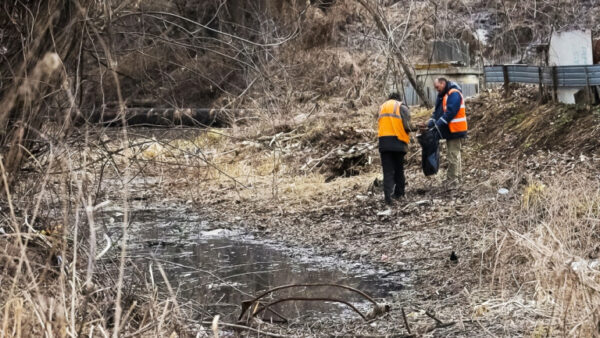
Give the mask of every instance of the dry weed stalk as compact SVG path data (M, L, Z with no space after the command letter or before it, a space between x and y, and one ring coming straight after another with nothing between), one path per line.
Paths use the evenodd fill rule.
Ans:
M490 233L491 249L484 258L485 265L492 271L492 289L497 280L504 298L522 297L517 295L523 291L536 295L532 300L533 311L544 315L532 329L545 330L548 334L559 333L566 336L593 336L599 333L600 282L600 239L598 228L600 221L600 192L595 178L588 178L582 173L571 173L558 180L544 184L534 182L522 187L514 186L515 190L523 192L510 201L500 201L494 206L486 206L492 217L487 219L495 229Z

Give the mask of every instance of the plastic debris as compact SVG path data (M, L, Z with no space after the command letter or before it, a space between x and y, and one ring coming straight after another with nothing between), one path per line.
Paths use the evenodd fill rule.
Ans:
M386 210L378 212L377 215L378 216L390 216L392 214L392 210L390 209L386 209Z

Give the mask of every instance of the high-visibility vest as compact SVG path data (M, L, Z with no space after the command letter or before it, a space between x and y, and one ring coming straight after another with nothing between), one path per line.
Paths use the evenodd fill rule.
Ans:
M401 141L408 144L410 139L404 128L400 110L402 103L401 101L392 100L388 100L380 108L378 119L378 137L395 136Z
M450 94L457 92L461 97L460 109L456 115L448 124L450 132L453 133L466 132L468 129L466 115L466 109L463 95L459 90L455 89L450 89L443 99L443 109L444 113L447 112L447 100Z

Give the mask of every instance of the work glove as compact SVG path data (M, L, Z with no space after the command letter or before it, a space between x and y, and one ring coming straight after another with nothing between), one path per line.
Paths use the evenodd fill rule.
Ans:
M439 120L434 123L431 129L436 131L436 135L441 139L443 138L441 126L445 125L444 121L441 117Z
M441 129L443 127L441 126L447 125L447 122L442 118L438 119L435 123L435 127L436 125L437 129Z
M429 129L433 128L435 124L435 120L433 119L429 119L428 123L427 124L427 128Z

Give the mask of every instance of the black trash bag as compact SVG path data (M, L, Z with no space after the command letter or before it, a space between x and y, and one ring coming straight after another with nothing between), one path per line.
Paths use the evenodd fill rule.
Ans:
M422 169L425 176L429 176L437 174L439 167L440 162L439 139L439 133L434 129L430 129L417 137L418 141L422 148Z

